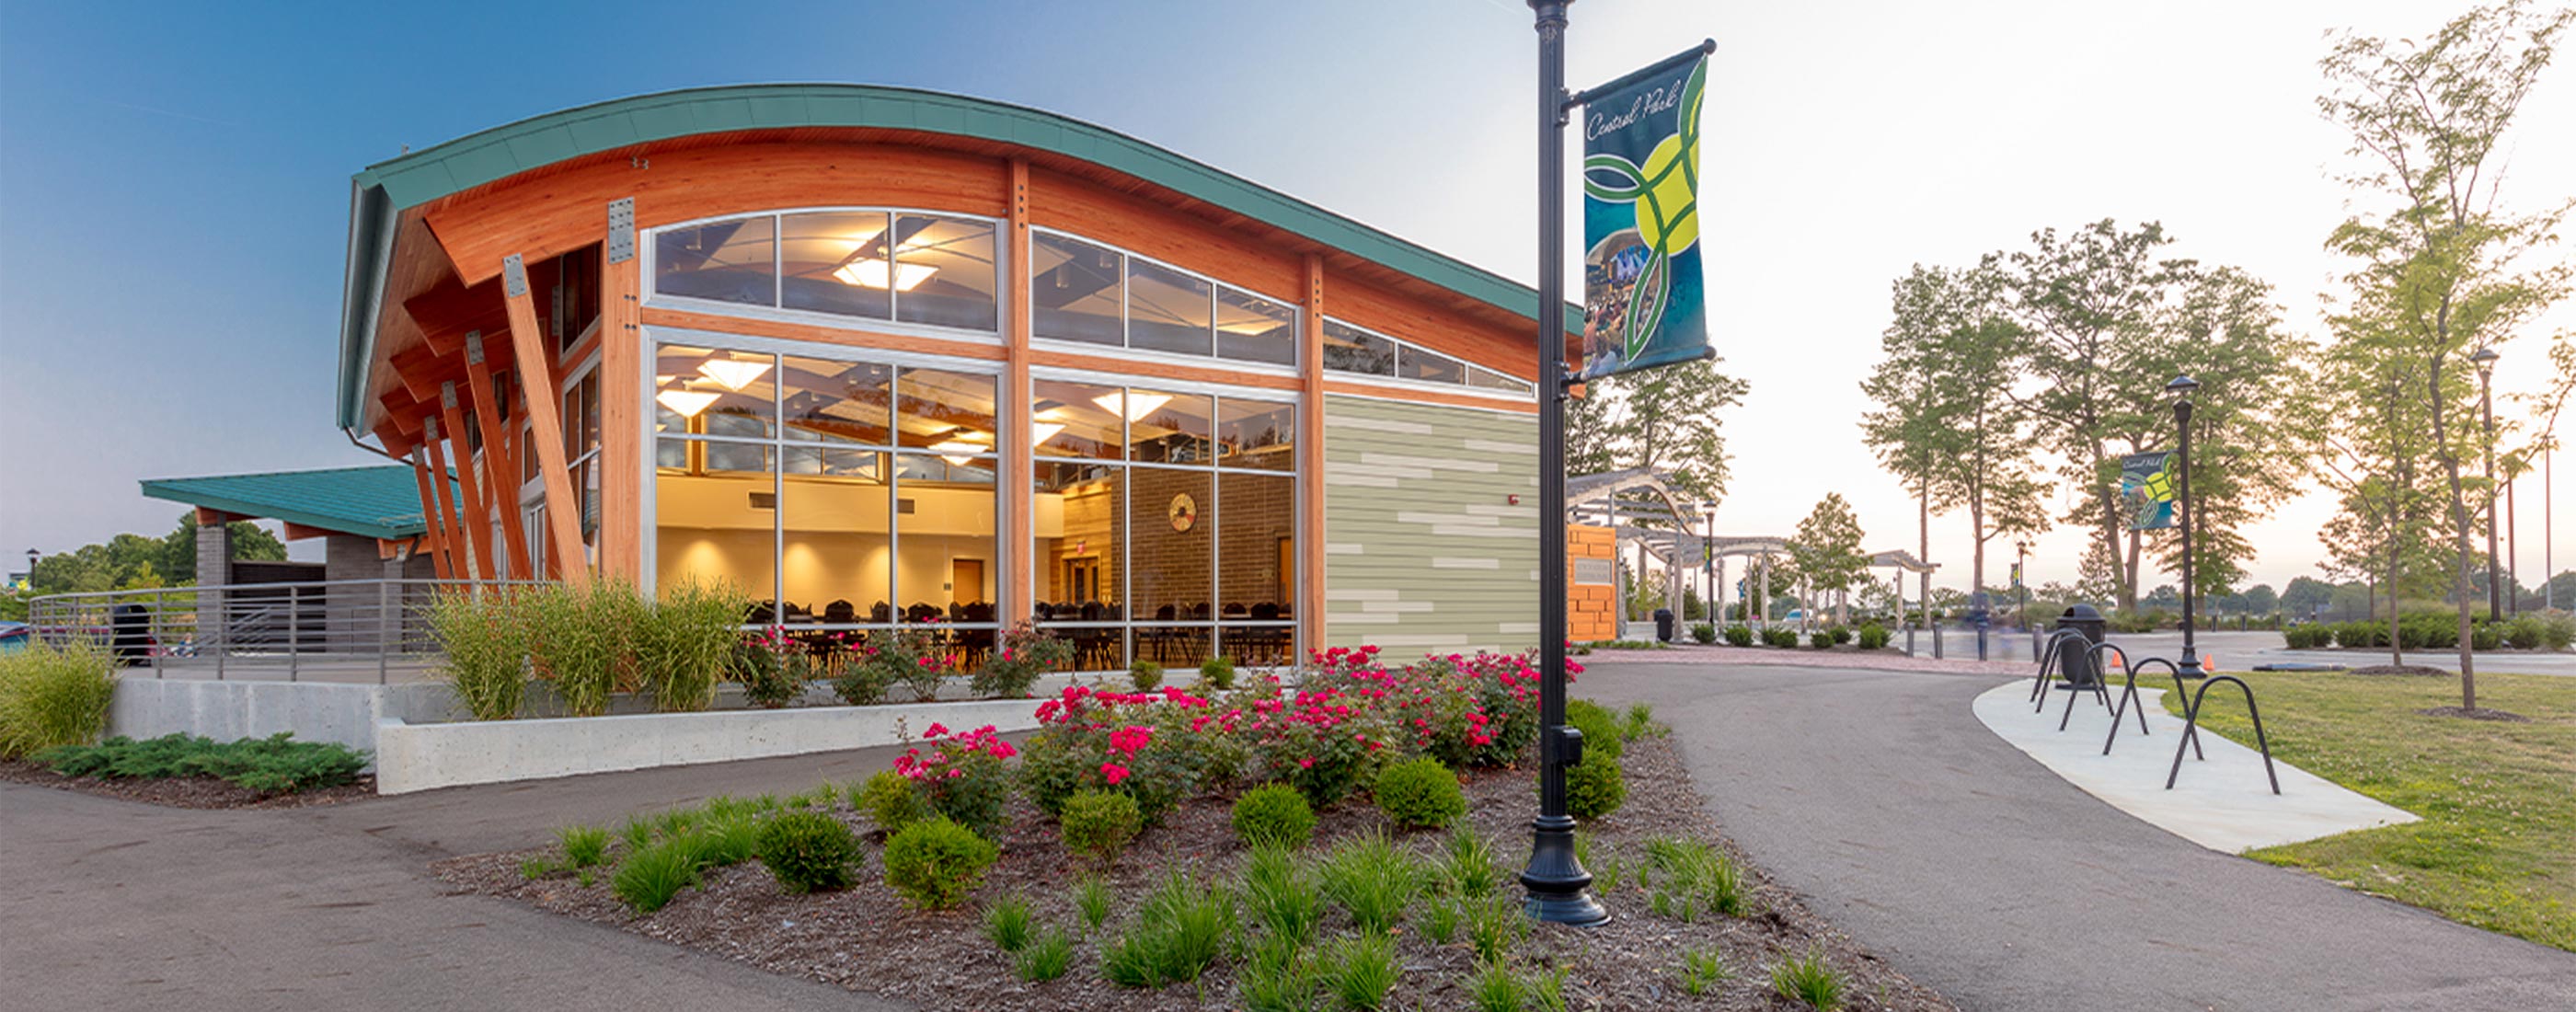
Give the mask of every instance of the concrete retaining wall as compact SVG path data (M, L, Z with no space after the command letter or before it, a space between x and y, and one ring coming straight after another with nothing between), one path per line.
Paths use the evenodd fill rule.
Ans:
M934 721L958 730L993 725L1004 732L1034 729L1037 699L853 706L423 724L388 717L375 726L378 793L396 794L454 786L843 750L899 743L906 734L917 739Z
M183 733L225 741L292 731L298 740L335 742L359 749L375 749L378 722L389 719L419 722L449 719L454 694L444 685L432 683L382 685L317 682L221 681L127 676L120 679L112 701L108 733L140 739Z

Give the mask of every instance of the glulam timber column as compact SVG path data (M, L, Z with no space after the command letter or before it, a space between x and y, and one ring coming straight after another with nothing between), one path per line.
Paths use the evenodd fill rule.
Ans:
M464 345L473 409L483 435L486 490L494 502L506 546L494 555L507 560L507 573L511 579L529 579L531 567L518 505L520 467L515 449L516 417L505 421L496 402L500 393L487 361L481 331L468 332Z
M483 482L476 475L472 448L465 437L460 401L452 382L442 382L440 388L441 417L448 440L449 455L454 463L461 494L464 539L467 559L475 579L491 579L497 576L497 567L488 539L490 524Z
M1326 560L1324 530L1326 471L1324 451L1324 370L1322 360L1325 283L1322 257L1309 253L1304 261L1305 297L1298 356L1302 387L1301 405L1297 415L1296 455L1303 493L1302 512L1296 532L1298 551L1304 572L1299 587L1298 607L1305 644L1311 650L1325 644Z
M1017 617L1033 617L1035 576L1033 422L1029 417L1031 403L1030 342L1032 327L1028 163L1023 159L1012 159L1008 173L1008 223L1004 281L1000 289L1009 314L1005 325L1006 371L1002 402L994 413L997 428L1007 426L1009 431L998 433L996 442L1003 452L1001 472L1006 506L1005 543L1000 557L1008 561L1005 624Z
M647 392L642 381L642 352L639 322L640 262L636 257L635 198L629 197L608 202L601 274L600 363L597 371L601 421L599 567L601 577L639 587L643 585L641 540L645 535L643 509L643 406Z
M441 435L437 415L423 417L424 438L423 445L427 452L428 472L437 507L431 521L441 527L440 539L445 547L451 578L469 580L474 578L462 544L463 535L454 495L455 491L448 477L450 467L443 454Z
M503 260L504 293L515 356L519 364L545 497L551 566L561 580L577 587L587 587L591 574L579 529L580 504L569 477L559 406L561 392L547 359L522 256L513 252Z

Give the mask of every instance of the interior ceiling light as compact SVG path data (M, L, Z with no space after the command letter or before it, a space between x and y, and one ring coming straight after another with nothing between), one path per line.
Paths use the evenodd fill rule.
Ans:
M888 287L888 264L885 260L861 258L845 264L833 272L834 277L849 285L883 290ZM893 267L893 286L895 290L909 292L938 271L937 267L925 264L901 263Z
M656 374L656 387L667 386L677 377L671 374Z
M1033 446L1043 444L1057 434L1064 430L1065 425L1058 423L1039 421L1032 422L1031 441Z
M699 367L702 374L736 392L740 391L766 374L772 368L770 363L762 361L719 359L708 361Z
M929 445L930 450L942 452L942 459L953 465L963 466L973 458L965 455L981 453L991 449L989 439L982 434L961 428L953 430L941 441Z
M658 402L682 416L692 418L696 417L721 396L711 392L672 388L662 390L655 396Z
M1103 409L1122 416L1128 423L1139 421L1173 399L1169 395L1119 390L1093 397L1092 401Z

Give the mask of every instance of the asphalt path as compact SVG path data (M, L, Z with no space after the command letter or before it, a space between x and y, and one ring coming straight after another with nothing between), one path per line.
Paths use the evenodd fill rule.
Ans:
M1974 695L2003 681L1995 676L1674 663L1594 653L1577 694L1606 702L1649 701L1671 727L1713 813L1739 844L1832 923L1967 1010L2143 1010L2576 1009L2576 955L2472 928L2306 875L2207 850L2121 812L2073 787L1981 726L1969 709Z
M429 875L428 863L447 856L529 846L571 823L612 823L638 810L693 803L716 793L799 792L824 779L852 781L891 764L892 749L461 788L297 810L199 811L163 808L32 786L0 783L0 852L19 873L19 885L1 894L0 1009L186 1008L191 1010L366 1009L830 1010L872 1012L908 1007L494 898L456 893Z

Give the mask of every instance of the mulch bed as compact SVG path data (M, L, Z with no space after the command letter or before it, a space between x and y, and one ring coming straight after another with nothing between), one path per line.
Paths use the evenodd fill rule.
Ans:
M24 760L0 760L0 782L35 785L124 800L188 809L264 809L297 808L350 802L376 797L374 777L362 776L348 784L294 793L263 794L208 776L163 779L66 777L45 766Z
M2353 668L2349 673L2357 675L2374 676L2400 676L2456 678L2456 674L2440 668L2418 665L2389 665L2384 664Z
M1221 961L1201 983L1138 991L1110 984L1098 971L1099 936L1080 941L1071 972L1053 981L1026 984L1013 976L1008 957L982 936L977 903L951 912L913 912L885 885L874 845L858 886L837 894L785 895L757 862L717 870L655 914L635 917L610 893L604 872L588 887L564 872L529 881L520 870L524 857L560 857L553 847L460 857L435 863L433 872L464 891L504 897L762 967L933 1007L1004 1010L1115 1008L1127 1012L1233 1006L1232 961ZM1782 954L1821 952L1844 977L1847 1009L1950 1010L1953 1006L1836 931L1724 841L1667 737L1631 741L1623 763L1630 793L1620 811L1583 827L1596 875L1611 861L1630 869L1642 863L1648 838L1671 835L1716 841L1744 865L1748 917L1705 916L1695 924L1653 914L1631 871L1603 900L1616 916L1605 926L1581 929L1542 925L1521 948L1516 966L1565 967L1568 1007L1576 1009L1796 1009L1771 993L1767 974ZM1137 841L1108 876L1118 903L1102 933L1115 933L1133 922L1135 905L1168 868L1187 864L1231 880L1248 852L1233 838L1226 802L1202 799L1185 804ZM1047 822L1022 801L1002 842L1002 857L976 896L1027 895L1043 923L1079 930L1070 892L1088 866L1067 854ZM1387 1008L1472 1008L1464 982L1476 967L1466 943L1436 946L1408 926L1398 938L1405 969ZM1534 799L1530 773L1505 769L1470 774L1469 819L1496 843L1507 876L1524 862ZM1738 976L1699 998L1683 994L1677 974L1682 951L1721 950ZM1322 814L1315 851L1337 837L1379 829L1382 818L1364 801L1351 801ZM1424 855L1438 846L1440 834L1417 831L1399 842ZM1324 938L1351 931L1347 915L1336 911L1325 923ZM868 819L843 809L838 816L881 843Z
M2485 721L2515 723L2530 723L2531 718L2517 713L2482 707L2472 709L2455 706L2446 706L2418 710L2419 715L2462 718Z

